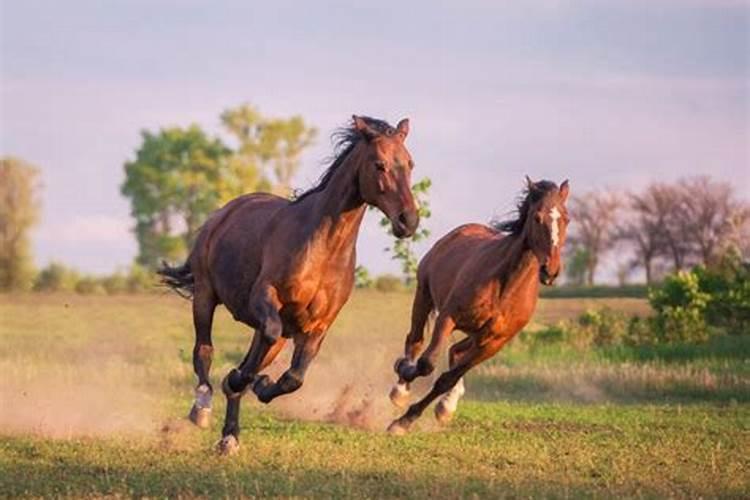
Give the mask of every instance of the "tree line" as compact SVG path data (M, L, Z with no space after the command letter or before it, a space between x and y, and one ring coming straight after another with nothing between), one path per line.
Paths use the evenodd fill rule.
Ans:
M698 264L708 267L715 266L729 250L747 259L750 254L750 204L739 196L730 183L713 180L707 176L680 179L674 183L654 182L641 191L622 192L613 190L596 191L573 197L568 207L571 215L570 235L568 241L566 275L568 283L575 285L594 285L602 260L611 254L617 254L618 278L622 285L633 271L642 270L648 284L659 280L668 273L688 269Z

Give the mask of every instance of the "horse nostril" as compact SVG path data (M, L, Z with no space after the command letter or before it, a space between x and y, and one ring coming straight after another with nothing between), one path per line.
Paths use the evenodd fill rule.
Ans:
M399 222L407 228L411 230L415 230L418 225L419 221L419 217L416 211L405 211L400 214L398 218Z

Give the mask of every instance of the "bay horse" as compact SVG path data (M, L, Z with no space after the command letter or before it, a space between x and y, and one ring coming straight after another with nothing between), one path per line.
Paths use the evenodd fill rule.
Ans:
M394 235L400 238L412 236L420 223L411 187L412 158L405 145L410 123L402 119L395 128L384 121L368 117L353 116L351 125L337 132L336 157L314 187L299 195L292 201L266 193L246 194L231 201L210 216L200 230L187 261L180 267L164 266L160 271L164 283L178 291L192 295L195 336L193 363L198 382L190 419L200 427L208 427L213 390L209 377L213 351L211 336L213 314L217 305L224 304L236 320L256 329L250 347L242 362L223 379L222 388L227 400L226 416L218 449L223 454L234 453L239 447L239 420L240 398L249 386L263 404L300 388L309 365L317 354L328 329L349 297L353 287L357 236L367 205L378 207L390 221ZM260 372L273 361L289 338L293 339L294 349L290 368L275 382Z
M435 409L436 418L443 424L450 421L464 392L463 376L473 367L494 355L528 323L536 307L540 283L551 286L561 269L561 253L569 220L565 204L569 193L568 180L559 187L551 181L532 182L527 176L527 187L518 204L518 217L491 227L479 224L469 224L458 227L439 240L420 262L417 274L418 282L412 309L411 328L406 338L404 356L397 360L394 367L399 379L389 395L395 406L405 407L409 400L409 385L416 377L428 375L434 371L437 358L453 330L459 330L467 336L450 347L449 354L449 369L438 377L429 393L423 398L410 406L404 415L392 422L388 429L392 434L404 434L432 401L443 395ZM429 316L436 309L438 313L429 346L422 352L425 326Z

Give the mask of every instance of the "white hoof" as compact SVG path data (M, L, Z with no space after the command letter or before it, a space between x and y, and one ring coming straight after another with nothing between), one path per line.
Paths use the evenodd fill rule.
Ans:
M448 406L445 401L441 400L435 407L435 417L438 422L443 425L447 425L453 418L454 412L455 414L455 409L451 410Z
M189 420L199 428L204 429L210 427L211 418L212 412L211 408L201 408L194 404L189 414Z
M410 397L410 392L406 383L396 383L390 392L389 397L391 401L396 407L401 408L405 408L409 403Z
M387 431L390 435L397 436L402 436L408 434L408 428L400 423L399 420L396 420L391 423L387 429Z
M239 442L234 435L229 435L222 438L217 445L217 450L220 455L227 456L236 455L239 451Z

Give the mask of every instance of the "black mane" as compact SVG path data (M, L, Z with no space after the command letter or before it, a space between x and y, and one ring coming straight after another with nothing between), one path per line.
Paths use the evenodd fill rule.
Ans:
M520 235L526 222L531 205L536 203L546 196L550 192L559 188L553 181L542 180L524 189L519 198L516 210L517 214L516 218L503 221L494 221L490 224L497 230L508 233L512 235Z
M315 184L306 190L299 192L295 192L293 203L297 203L311 194L324 190L338 169L344 162L347 157L360 141L364 140L363 136L356 128L352 119L351 123L347 126L339 128L331 136L334 143L334 153L332 163L321 175ZM386 121L366 116L359 116L371 128L382 135L392 135L396 133L396 129Z

